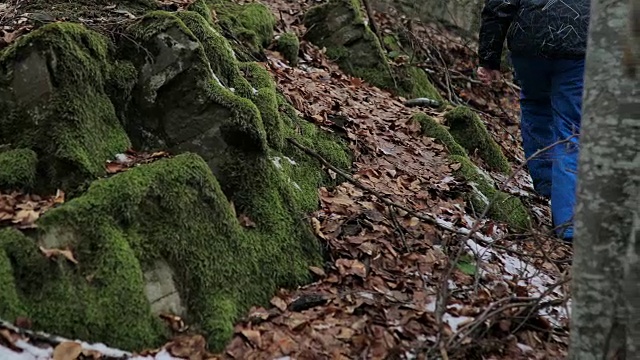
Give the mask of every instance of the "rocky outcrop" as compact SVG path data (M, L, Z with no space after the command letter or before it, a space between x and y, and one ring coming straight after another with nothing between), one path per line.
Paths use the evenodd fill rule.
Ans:
M71 195L72 199L46 213L37 221L38 231L27 233L11 228L0 229L0 317L11 321L21 315L33 320L34 328L70 337L103 342L128 350L157 346L168 334L158 315L166 311L182 316L191 327L206 334L213 349L219 348L232 334L234 321L252 305L266 304L277 288L299 285L309 280L308 266L322 262L321 250L303 215L318 208L317 188L332 181L322 171L319 164L285 142L288 137L312 148L341 168L348 168L351 160L344 144L301 119L278 92L268 72L259 64L240 59L204 3L198 0L189 12L149 11L123 28L120 42L78 24L61 22L42 26L0 53L0 144L8 144L0 153L0 190L27 188L43 192L59 188ZM255 5L212 3L216 6L228 6L251 20L236 19L226 24L235 31L246 30L256 47L270 41L273 25ZM142 165L108 177L104 162L133 145L138 150L167 150L176 156ZM71 249L77 262L47 259L40 249Z
M328 56L337 62L344 71L354 76L359 77L378 87L389 90L398 95L409 97L425 97L438 100L442 98L432 84L424 71L409 64L398 64L390 65L386 53L382 47L379 40L366 23L361 9L362 5L359 0L331 0L326 3L312 8L306 13L304 21L307 28L305 38L321 47L326 47Z

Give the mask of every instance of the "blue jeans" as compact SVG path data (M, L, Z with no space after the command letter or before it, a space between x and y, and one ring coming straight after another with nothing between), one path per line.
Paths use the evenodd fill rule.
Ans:
M525 58L527 57L511 57L516 77L522 89L520 96L521 116L521 129L525 156L529 158L537 151L549 147L551 148L527 163L536 192L545 197L550 198L553 222L557 235L568 240L573 238L573 218L576 194L576 189L578 154L578 135L580 131L584 68L584 60Z

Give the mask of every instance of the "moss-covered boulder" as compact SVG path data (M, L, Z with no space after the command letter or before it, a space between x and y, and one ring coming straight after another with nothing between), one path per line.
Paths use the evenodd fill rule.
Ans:
M38 154L41 175L47 179L47 185L51 187L73 187L86 178L94 178L104 174L104 162L131 145L114 109L106 91L117 77L113 63L109 61L110 47L107 39L77 24L57 23L43 27L39 30L18 39L16 43L0 54L0 144L10 144L15 148L30 148Z
M289 137L317 151L334 164L347 169L351 161L344 143L299 118L277 89L267 70L254 63L240 63L229 44L199 11L172 12L151 12L121 30L127 41L115 42L78 24L57 23L43 26L0 53L0 62L8 71L3 72L0 102L0 144L9 144L26 157L23 161L0 161L13 175L6 181L25 186L33 179L33 163L38 161L36 177L52 172L51 184L69 186L80 179L93 182L85 192L78 191L71 200L47 212L38 220L36 233L28 236L14 229L0 229L0 318L12 321L19 315L31 318L36 329L128 349L152 348L165 340L166 329L157 315L163 312L174 312L207 337L212 348L219 349L232 334L234 322L253 305L265 305L278 288L296 286L309 280L308 266L322 262L320 247L303 216L318 207L317 187L328 183L320 165L284 140ZM135 167L119 174L103 179L105 161L129 146L131 140L137 149L168 149L178 156ZM78 264L61 258L48 260L46 249L70 249ZM61 169L56 161L69 165Z
M449 132L458 143L467 150L470 154L477 153L488 166L495 170L508 174L512 172L509 162L502 152L499 145L492 138L479 116L469 108L464 106L459 106L445 114L445 118L446 124L449 128Z
M243 61L249 61L262 58L262 50L270 44L273 38L273 32L276 24L276 20L271 11L265 5L255 2L244 4L240 4L232 0L208 0L207 3L215 12L217 17L217 25L222 31L230 36L234 40L230 43L235 47L236 55Z
M282 55L287 62L292 66L297 66L298 62L298 55L300 47L300 43L298 38L296 34L291 32L287 32L280 35L276 40L276 48Z
M326 47L328 56L337 62L343 70L353 75L364 79L370 83L381 88L390 89L395 88L394 80L385 55L376 36L365 23L359 0L331 0L327 3L310 8L305 15L304 22L308 30L305 35L306 39L319 46Z
M475 211L479 213L483 212L487 205L491 205L489 209L488 216L494 219L505 223L515 230L528 230L531 225L531 220L528 211L520 199L509 194L497 190L491 177L475 165L467 156L455 155L451 155L451 161L461 164L455 172L456 175L464 179L473 187L473 191L469 193L468 198Z
M447 147L447 149L451 155L467 156L466 152L454 139L445 127L430 116L424 113L419 112L412 115L412 119L420 124L422 133L425 136L433 138L439 141Z
M327 3L310 8L305 15L304 22L308 30L305 35L306 39L319 46L326 47L328 56L337 62L344 71L354 76L359 77L378 87L389 90L398 95L408 97L426 97L438 100L442 98L432 85L425 72L414 66L407 64L390 66L385 52L378 39L365 22L362 12L360 0L331 0Z
M38 160L37 155L32 149L14 149L16 150L0 151L0 189L30 188L35 185L37 175L37 166Z
M113 345L129 349L147 347L162 340L162 334L145 295L144 272L157 270L157 262L166 262L175 274L182 304L187 308L186 319L208 334L211 345L220 346L231 334L234 320L253 304L264 304L278 287L301 284L308 279L308 265L320 261L319 245L296 214L308 209L313 203L296 201L298 190L292 183L304 184L306 179L277 167L267 158L247 156L235 164L233 198L237 211L255 222L255 227L243 228L230 207L229 202L207 165L198 155L185 154L125 172L111 178L94 182L87 193L45 214L39 222L40 232L37 243L14 231L4 230L0 243L7 257L14 259L13 272L1 271L3 288L9 294L19 293L17 301L12 294L10 314L25 313L34 320L34 325L55 333L96 341L107 341ZM48 262L37 250L38 244L47 248L72 248L78 263Z

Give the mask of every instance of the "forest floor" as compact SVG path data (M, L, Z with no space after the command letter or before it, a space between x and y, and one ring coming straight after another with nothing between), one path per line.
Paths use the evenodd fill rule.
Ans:
M406 107L403 100L341 72L317 46L301 41L302 60L298 68L289 67L278 52L267 51L267 65L279 87L304 118L347 139L355 156L352 169L337 169L327 165L326 171L345 182L335 188L320 188L321 209L310 216L317 236L323 240L330 258L323 268L311 268L317 281L299 289L282 290L271 299L271 308L254 308L236 327L235 335L225 350L214 358L249 359L557 359L566 357L568 338L568 271L572 250L549 237L549 205L535 195L525 170L518 126L518 89L509 76L493 85L482 85L475 77L475 44L440 25L408 22L392 13L377 14L375 20L381 32L396 32L401 28L415 39L415 50L428 55L431 60L422 64L443 95L453 103L467 104L479 113L490 132L517 171L510 179L498 173L490 173L503 190L519 197L534 213L534 226L529 232L516 234L490 220L477 220L483 209L467 210L461 195L469 186L452 176L457 164L450 163L446 148L434 139L422 136L420 125L410 117L420 110L439 120L444 115L437 110ZM280 0L265 0L279 20L278 32L294 31L300 35L306 32L300 18L309 4ZM170 358L168 352L178 355L169 345L161 352L139 358ZM200 345L189 344L193 356L201 351ZM6 324L0 334L9 334Z
M549 224L549 205L535 196L523 163L519 129L518 89L508 74L498 83L483 86L473 75L476 65L474 43L437 24L410 23L393 13L377 13L374 19L381 33L409 32L417 49L432 56L423 66L446 99L475 108L517 172L510 180L497 173L490 173L504 191L519 196L536 216L536 229L524 234L510 234L498 224L488 221L475 222L482 209L467 213L457 191L468 184L455 182L444 146L421 135L420 126L410 116L417 111L424 111L438 120L443 114L437 111L405 107L403 100L342 73L317 47L302 41L303 60L298 68L289 68L277 52L268 52L268 65L280 88L305 118L348 138L356 160L350 172L352 177L334 189L321 189L322 209L312 215L317 235L325 241L332 260L322 269L315 269L317 282L296 290L283 290L271 300L272 309L256 308L236 328L236 335L222 356L237 359L351 359L437 358L448 359L564 359L568 340L568 268L572 250L547 236ZM279 19L279 30L305 34L301 20L306 4L280 0L265 1ZM474 236L463 235L474 229Z

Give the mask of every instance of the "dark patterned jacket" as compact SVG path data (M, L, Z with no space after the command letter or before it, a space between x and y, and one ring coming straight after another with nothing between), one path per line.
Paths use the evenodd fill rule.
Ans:
M482 13L482 21L479 38L479 50L480 66L499 70L503 44L506 36L508 48L514 56L557 58L579 58L584 57L586 49L590 8L590 0L486 0Z

